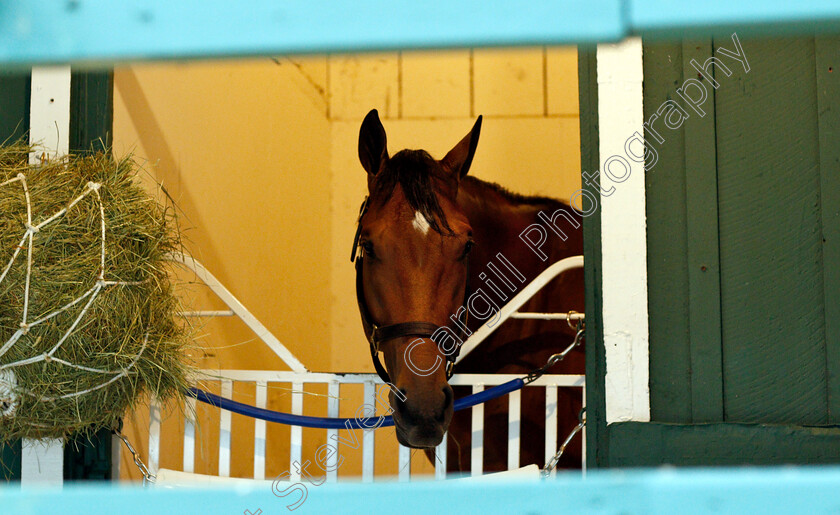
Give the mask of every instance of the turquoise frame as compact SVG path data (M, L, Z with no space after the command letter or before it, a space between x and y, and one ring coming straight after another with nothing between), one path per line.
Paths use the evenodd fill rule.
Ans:
M265 55L453 47L570 44L615 41L629 35L684 37L687 33L764 32L810 33L840 28L840 2L833 0L734 2L730 0L698 0L691 2L668 0L532 0L526 4L476 0L411 2L407 0L354 2L322 0L250 0L245 4L223 0L146 0L141 3L119 3L112 0L8 0L0 3L0 63L9 66L71 62L104 65L130 60L238 57Z
M813 468L802 469L713 469L591 472L585 479L573 473L554 480L523 482L462 481L323 485L317 488L310 484L306 500L295 513L333 513L366 515L391 512L406 515L426 513L538 514L559 513L633 513L644 514L739 513L835 513L839 504L836 492L840 491L840 468ZM5 489L2 493L4 513L60 513L94 515L170 513L181 515L221 513L228 514L288 513L286 506L299 501L301 494L297 489L282 497L276 497L268 486L249 491L242 488L180 489L73 485L61 490L46 491Z
M51 0L11 0L0 3L0 63L28 64L79 61L103 63L124 60L214 57L377 50L387 49L552 44L620 39L626 32L620 0L533 0L525 6L516 2L489 2L478 0L415 2L401 0L354 2L322 0L250 0L245 4L220 0L146 0L141 5L116 3L111 0L73 0L57 3Z

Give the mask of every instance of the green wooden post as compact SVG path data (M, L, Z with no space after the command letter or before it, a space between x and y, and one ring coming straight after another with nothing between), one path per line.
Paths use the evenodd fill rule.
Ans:
M689 327L689 284L685 271L687 267L687 216L685 202L686 188L685 161L685 127L665 130L663 121L659 120L646 127L645 138L658 153L658 162L645 173L647 226L649 338L650 358L649 362L651 418L658 421L688 423L692 417L690 332ZM668 101L682 102L675 92L682 85L683 65L683 45L679 43L643 44L643 70L645 79L643 85L644 118L649 121L661 105ZM664 142L659 142L649 129L658 132Z
M113 74L110 70L103 72L74 72L71 76L70 152L74 153L110 150L113 134Z
M605 358L602 321L600 315L602 309L601 284L601 250L600 203L595 211L583 219L586 329L586 403L587 467L599 467L608 462L608 447L605 417ZM581 163L583 188L595 198L600 199L600 191L597 185L600 177L599 152L597 73L596 47L580 47L578 60L579 82Z
M29 131L29 119L31 78L29 73L10 72L0 72L0 142L12 142L24 137Z
M711 41L688 41L680 43L657 43L644 45L644 100L645 120L653 120L646 130L646 140L657 149L659 160L646 174L646 196L648 227L648 263L650 323L651 412L653 420L672 422L710 422L723 420L720 301L714 89L709 78L701 79L707 88L709 97L703 107L705 115L701 117L685 105L676 92L685 79L701 76L691 64L692 60L701 67L712 54ZM669 108L665 102L675 102L690 114L681 127L674 129L666 128L664 119Z
M723 80L715 98L721 279L721 314L725 421L732 422L755 422L810 425L827 424L827 376L820 207L819 127L813 38L743 40L743 49L751 67L747 74L742 65L730 59L733 75ZM716 45L732 47L732 40L715 41Z
M721 341L720 284L717 177L717 160L715 134L715 93L714 82L719 84L725 80L724 73L717 73L714 66L709 67L710 77L704 77L692 64L702 67L713 54L711 41L687 41L682 43L682 74L684 78L697 77L705 84L709 97L705 104L709 106L704 116L692 116L685 122L684 131L685 139L686 231L688 282L688 308L691 378L691 422L721 422L724 416Z
M820 199L822 228L822 262L827 370L828 376L828 424L840 424L840 99L840 37L818 37L815 41L815 59L819 132Z
M111 71L103 72L72 72L71 80L70 152L75 154L110 150L113 128L113 75ZM81 436L70 440L65 444L64 459L64 480L111 480L111 431L103 429L87 437Z

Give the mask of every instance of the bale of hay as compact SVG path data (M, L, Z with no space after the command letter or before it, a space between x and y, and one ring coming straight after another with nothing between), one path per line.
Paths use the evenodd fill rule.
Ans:
M175 318L179 305L168 276L166 254L181 248L172 209L162 207L136 183L137 164L130 158L117 161L107 154L68 158L38 166L28 165L29 146L17 144L0 147L0 444L19 438L66 438L76 434L113 426L144 392L165 399L182 394L188 370L183 351L188 340L183 323Z

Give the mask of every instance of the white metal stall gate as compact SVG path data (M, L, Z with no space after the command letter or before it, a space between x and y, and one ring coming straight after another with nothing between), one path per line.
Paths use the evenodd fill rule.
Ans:
M296 415L304 414L304 390L306 385L318 384L327 385L327 417L339 417L342 385L363 384L363 403L375 407L380 388L386 388L377 374L339 374L310 372L205 268L192 258L178 254L172 256L172 260L187 267L223 301L229 310L188 312L185 316L237 316L290 367L291 371L233 370L200 370L202 383L218 382L221 396L228 399L232 398L234 383L251 383L255 390L255 406L266 409L269 388L282 383L291 385L291 412ZM553 264L523 289L500 310L500 320L492 328L485 324L464 342L460 358L464 357L508 318L537 318L547 320L580 320L584 315L573 313L521 313L517 310L538 291L561 273L583 266L583 256L574 256ZM558 388L579 388L585 407L585 377L581 375L545 374L524 388L541 387L545 389L545 463L557 453L558 416L557 411ZM508 470L519 469L521 389L508 394ZM481 475L483 470L484 407L480 404L470 408L472 434L470 450L471 475ZM230 477L232 426L232 412L219 409L219 438L218 475L224 477ZM182 470L189 473L195 471L196 425L189 415L195 413L195 398L187 398L187 416L184 421L182 438L183 452ZM448 381L453 386L471 386L473 394L522 376L511 374L457 374ZM161 444L161 410L158 403L151 402L149 431L149 467L153 473L159 469ZM253 479L266 479L266 421L254 420ZM302 462L302 427L292 426L290 432L289 481L300 481L300 468L294 464ZM375 431L364 431L362 439L362 481L374 481ZM398 455L399 481L410 480L410 449L400 445ZM336 452L326 458L327 468L326 481L337 482ZM446 478L446 459L435 462L435 478ZM336 439L340 429L324 429L328 441ZM447 440L445 436L435 453L445 458ZM583 448L581 467L585 469L585 431L582 436Z

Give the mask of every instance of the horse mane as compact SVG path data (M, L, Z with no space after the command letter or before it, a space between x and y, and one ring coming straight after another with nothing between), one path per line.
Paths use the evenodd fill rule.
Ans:
M499 184L481 180L472 176L467 176L462 179L461 183L469 182L491 190L504 198L505 200L514 205L519 205L542 206L547 205L551 206L560 204L565 205L562 201L554 198L542 196L531 196L519 194L511 191Z
M387 166L376 176L372 186L374 197L383 200L389 198L397 184L400 185L411 208L423 214L432 229L441 234L454 234L438 201L437 196L431 182L432 172L437 171L440 167L439 163L435 160L424 150L402 150L390 158Z

